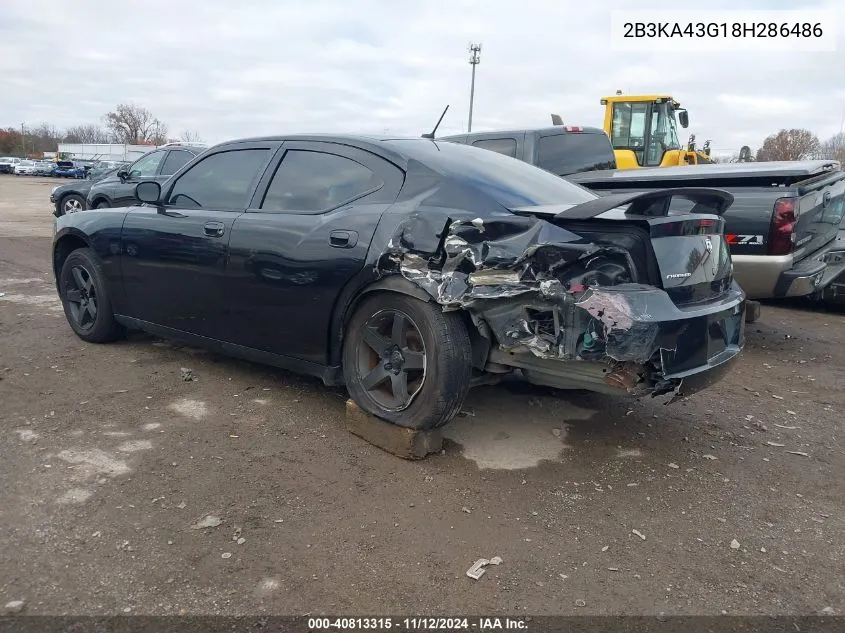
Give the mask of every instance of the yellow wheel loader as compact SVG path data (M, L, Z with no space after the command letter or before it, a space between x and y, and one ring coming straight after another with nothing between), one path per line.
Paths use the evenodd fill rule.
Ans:
M677 123L683 128L688 128L688 112L670 95L622 95L619 90L616 95L602 98L601 103L605 108L603 128L610 139L614 150L618 169L628 169L642 167L663 167L711 163L709 140L700 151L695 146L695 138L692 134L686 147L682 147L679 141Z

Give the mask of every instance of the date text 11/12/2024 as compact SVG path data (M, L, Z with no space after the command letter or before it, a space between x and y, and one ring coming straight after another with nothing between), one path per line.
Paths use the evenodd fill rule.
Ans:
M406 630L410 631L431 630L449 631L454 630L520 630L524 631L528 629L528 623L526 619L506 617L397 617L323 617L321 618L309 618L307 625L309 631L345 630L349 631L376 630Z

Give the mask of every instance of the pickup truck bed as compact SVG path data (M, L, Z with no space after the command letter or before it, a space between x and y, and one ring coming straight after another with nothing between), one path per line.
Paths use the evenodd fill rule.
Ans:
M845 174L837 161L802 161L718 164L662 168L647 168L617 171L607 170L571 174L568 179L601 195L676 187L710 187L725 190L734 195L734 203L724 215L726 222L725 231L735 268L735 277L751 299L805 296L822 293L831 282L845 270L845 245L836 240L845 209Z

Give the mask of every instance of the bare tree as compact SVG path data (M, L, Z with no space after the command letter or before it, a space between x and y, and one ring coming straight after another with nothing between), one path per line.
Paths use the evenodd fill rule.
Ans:
M61 137L61 133L54 125L47 123L42 123L34 127L25 128L25 145L28 151L38 154L47 151L56 151L58 142Z
M96 124L85 124L69 127L66 131L64 137L64 142L69 143L108 143L110 139L108 131Z
M845 133L840 132L821 144L819 152L819 157L825 159L830 159L839 161L845 167Z
M193 130L185 130L181 135L181 139L183 142L198 143L204 142L203 140L198 132Z
M146 144L153 143L164 138L166 143L167 129L165 124L153 116L149 110L134 104L119 104L114 111L105 114L105 124L111 134L112 140L119 143L136 144Z
M757 152L756 161L782 161L799 160L811 158L817 155L820 148L819 140L813 133L805 129L783 129L776 134L766 138L761 148Z

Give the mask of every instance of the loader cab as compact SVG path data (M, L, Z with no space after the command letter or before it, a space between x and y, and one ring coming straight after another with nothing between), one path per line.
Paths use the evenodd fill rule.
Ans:
M675 100L668 96L619 96L602 98L601 104L606 106L604 128L611 140L619 169L688 164L688 159L683 154L678 132L678 118L683 128L688 126L688 113Z

